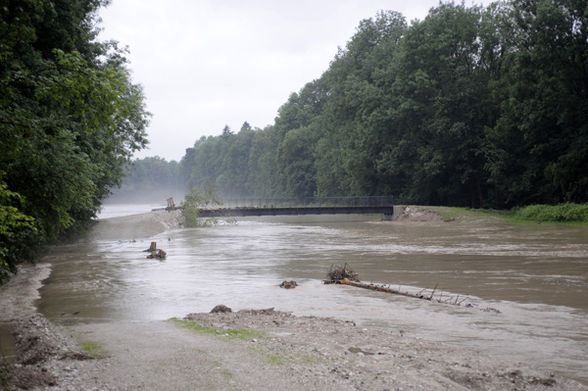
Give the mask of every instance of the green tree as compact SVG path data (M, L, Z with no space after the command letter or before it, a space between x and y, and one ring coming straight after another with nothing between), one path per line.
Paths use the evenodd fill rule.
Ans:
M304 127L287 132L279 147L278 154L278 167L283 183L283 188L286 195L297 197L310 197L315 195L316 189L314 154L314 147L315 143L313 131L311 127Z
M246 184L247 192L243 195L249 195L263 197L271 197L280 195L279 184L279 173L277 169L278 164L277 152L280 139L279 134L275 131L274 127L270 126L265 129L256 131L254 135L249 153L248 167L248 180Z
M5 183L0 180L0 284L8 277L8 272L16 272L16 266L22 259L29 258L31 254L29 243L34 240L37 230L34 218L21 212L19 208L22 199L19 194L9 191Z
M215 189L213 184L204 190L197 188L192 188L190 193L185 196L185 200L182 205L184 209L183 213L186 227L192 228L208 226L216 224L218 220L212 219L204 219L200 217L200 209L215 206L222 205L215 193Z
M5 173L4 180L8 191L19 195L22 213L35 219L40 238L54 240L72 230L85 226L95 214L110 188L119 184L125 164L133 153L146 145L145 130L149 116L144 107L141 88L131 82L125 63L124 52L118 49L115 43L101 43L96 40L96 11L106 1L92 0L55 1L38 0L34 1L0 1L0 167Z
M489 136L490 147L487 167L491 175L490 180L502 198L501 203L510 206L542 202L552 203L566 201L585 202L588 198L588 76L588 14L585 2L545 0L525 1L516 0L512 2L509 21L513 27L509 33L514 48L504 58L500 88L502 100L500 117Z

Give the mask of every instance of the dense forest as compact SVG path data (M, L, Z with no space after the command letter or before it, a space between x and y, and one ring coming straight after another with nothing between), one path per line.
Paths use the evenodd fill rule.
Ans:
M584 0L513 0L484 7L442 4L430 11L425 19L408 24L402 15L393 11L380 12L375 18L361 21L355 34L339 52L321 77L307 84L281 107L274 124L264 129L254 129L246 122L236 134L226 127L220 136L199 139L180 161L180 171L187 185L201 187L213 183L222 195L287 196L393 195L403 202L439 205L504 208L535 203L588 202L588 3Z
M97 42L97 9L106 4L107 0L42 0L18 1L0 0L0 279L20 261L32 257L31 252L41 244L57 239L88 224L100 207L102 199L119 183L125 166L134 152L147 144L145 129L150 115L144 109L142 89L131 81L125 62L124 51L119 49L115 42Z

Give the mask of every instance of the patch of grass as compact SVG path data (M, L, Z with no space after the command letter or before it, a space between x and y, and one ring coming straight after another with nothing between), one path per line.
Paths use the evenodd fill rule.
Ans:
M241 329L222 329L206 326L201 325L197 322L184 319L172 318L171 320L175 323L181 326L201 333L219 336L225 336L234 339L248 340L256 338L263 338L263 334L253 330Z
M526 207L518 208L514 210L513 218L517 220L550 223L567 223L588 224L588 203L583 204L567 203L552 205L545 205L541 204L535 205L530 205Z
M272 365L283 365L292 361L293 360L289 357L282 355L269 354L267 355L266 356L267 362Z
M285 350L279 349L284 352L284 354L274 353L270 353L264 348L258 345L250 346L246 349L250 352L262 358L266 362L272 365L283 365L294 361L292 356L285 353Z
M107 357L108 353L106 349L99 343L92 341L80 341L80 346L85 353L89 356L95 359L101 359Z
M0 364L0 391L12 391L13 389L10 384L10 381L12 377L10 371L10 364L6 361L1 359Z

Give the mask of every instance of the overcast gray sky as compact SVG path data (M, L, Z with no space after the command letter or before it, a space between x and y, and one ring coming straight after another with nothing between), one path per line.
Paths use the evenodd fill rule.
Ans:
M236 133L246 120L254 127L262 128L272 123L280 106L285 103L292 92L297 92L308 82L321 76L337 52L353 35L360 20L374 17L379 10L393 10L401 12L408 20L423 19L430 8L439 5L438 0L219 0L113 0L111 5L101 11L103 31L99 39L114 39L130 49L129 59L134 82L143 85L148 110L153 114L148 131L150 143L148 149L137 153L135 157L160 156L170 160L179 160L188 148L203 135L219 135L226 124ZM488 0L478 0L475 4L488 4ZM466 5L475 3L469 0Z

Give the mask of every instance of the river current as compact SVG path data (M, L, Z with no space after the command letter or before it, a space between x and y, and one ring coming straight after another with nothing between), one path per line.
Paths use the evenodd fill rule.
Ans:
M242 218L206 228L174 229L152 235L121 225L149 223L128 219L110 229L109 238L91 232L74 243L54 247L44 261L51 263L52 272L41 291L40 310L50 319L59 323L78 322L105 322L121 320L154 320L181 317L191 312L206 312L219 303L235 309L274 307L300 315L330 316L354 321L358 324L397 330L400 334L457 345L510 361L517 361L564 374L588 384L588 228L537 224L510 224L486 218L473 221L413 223L382 222L378 216L348 216L309 216ZM389 284L392 288L417 292L423 289L444 301L461 302L461 306L436 303L351 287L321 284L331 264L345 264L360 273L360 280ZM106 206L102 218L149 210L147 206ZM169 255L165 261L147 260L144 251L152 240ZM281 281L292 279L300 285L295 289L287 290L278 288Z

